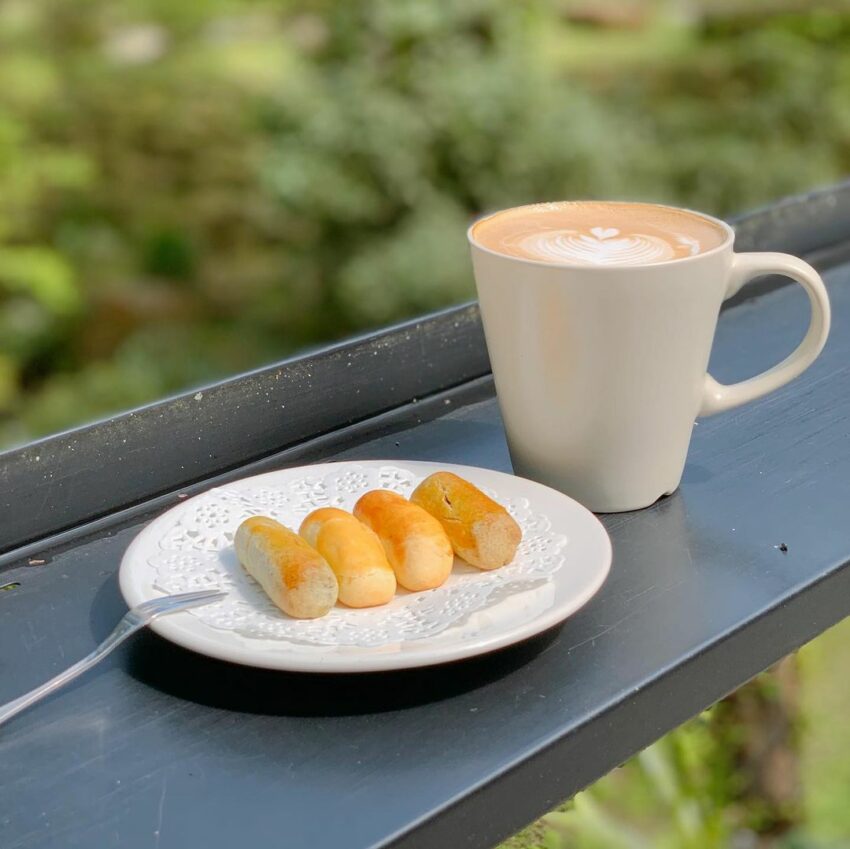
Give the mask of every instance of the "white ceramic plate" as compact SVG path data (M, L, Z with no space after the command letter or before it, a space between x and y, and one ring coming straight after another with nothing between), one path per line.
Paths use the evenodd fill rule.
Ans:
M608 574L612 557L610 539L594 515L565 495L540 484L492 470L457 465L407 461L359 461L296 467L240 480L189 499L153 521L133 540L120 565L120 587L130 607L162 594L219 586L230 593L224 601L158 619L150 626L162 636L182 646L216 658L264 668L318 672L360 672L425 666L474 656L524 640L555 625L580 608L596 593ZM296 531L303 517L321 505L351 509L359 496L372 488L386 488L408 495L423 478L437 470L451 470L483 489L509 509L523 529L523 540L513 562L498 570L484 573L456 559L452 575L442 588L420 593L400 592L389 605L361 611L338 606L319 620L294 620L279 611L238 564L231 544L236 527L248 515L270 515Z

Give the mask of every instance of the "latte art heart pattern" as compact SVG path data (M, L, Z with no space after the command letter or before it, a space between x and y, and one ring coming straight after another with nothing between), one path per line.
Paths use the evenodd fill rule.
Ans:
M619 230L616 228L608 228L594 227L590 229L590 233L596 238L600 240L604 240L619 235Z
M665 261L698 254L700 250L699 240L684 234L678 234L668 239L641 233L622 234L618 228L596 226L586 231L574 229L550 230L534 234L523 239L519 245L529 256L550 262L567 261L595 265L618 264L642 264Z

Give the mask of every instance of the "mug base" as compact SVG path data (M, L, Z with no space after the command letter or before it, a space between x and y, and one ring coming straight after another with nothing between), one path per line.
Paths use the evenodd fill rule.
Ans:
M600 514L632 512L648 508L677 490L681 481L682 469L676 478L671 475L664 476L668 479L659 485L656 478L655 485L660 489L650 489L634 485L619 485L603 486L590 475L578 475L566 476L560 475L538 464L531 464L523 462L510 451L514 474L544 484L570 497L592 512Z
M674 493L677 489L673 489L665 492L649 501L627 506L592 506L586 502L576 499L594 513L601 514L608 514L633 512L651 507Z

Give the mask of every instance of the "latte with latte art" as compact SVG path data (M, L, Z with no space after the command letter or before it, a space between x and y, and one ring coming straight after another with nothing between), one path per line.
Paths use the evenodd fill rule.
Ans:
M510 256L555 264L606 265L641 265L673 261L701 254L718 247L726 241L728 234L722 227L706 218L680 210L651 204L604 202L564 202L529 205L499 212L478 222L472 229L472 238L482 247Z

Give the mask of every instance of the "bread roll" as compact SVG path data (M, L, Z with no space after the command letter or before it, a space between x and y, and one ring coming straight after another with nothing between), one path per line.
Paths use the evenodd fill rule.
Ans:
M411 496L411 502L421 507L440 522L450 540L455 553L465 561L481 569L490 570L503 566L512 560L522 536L519 526L504 508L466 480L448 471L441 471L431 475L421 482Z
M338 595L338 582L331 568L321 555L299 536L273 519L257 516L244 520L236 531L234 545L238 559L249 574L257 580L271 599L279 608L292 617L308 619L323 616L334 606Z
M388 562L382 545L376 534L348 512L335 508L321 508L309 514L300 526L299 534L323 556L332 569L339 583L339 601L348 606L358 608L385 604L393 598L396 590L396 579L394 571Z
M379 490L373 490L363 495L354 507L354 515L375 532L381 541L388 560L394 571L399 584L411 591L432 589L444 583L451 572L453 557L451 545L440 523L425 511L394 492Z

